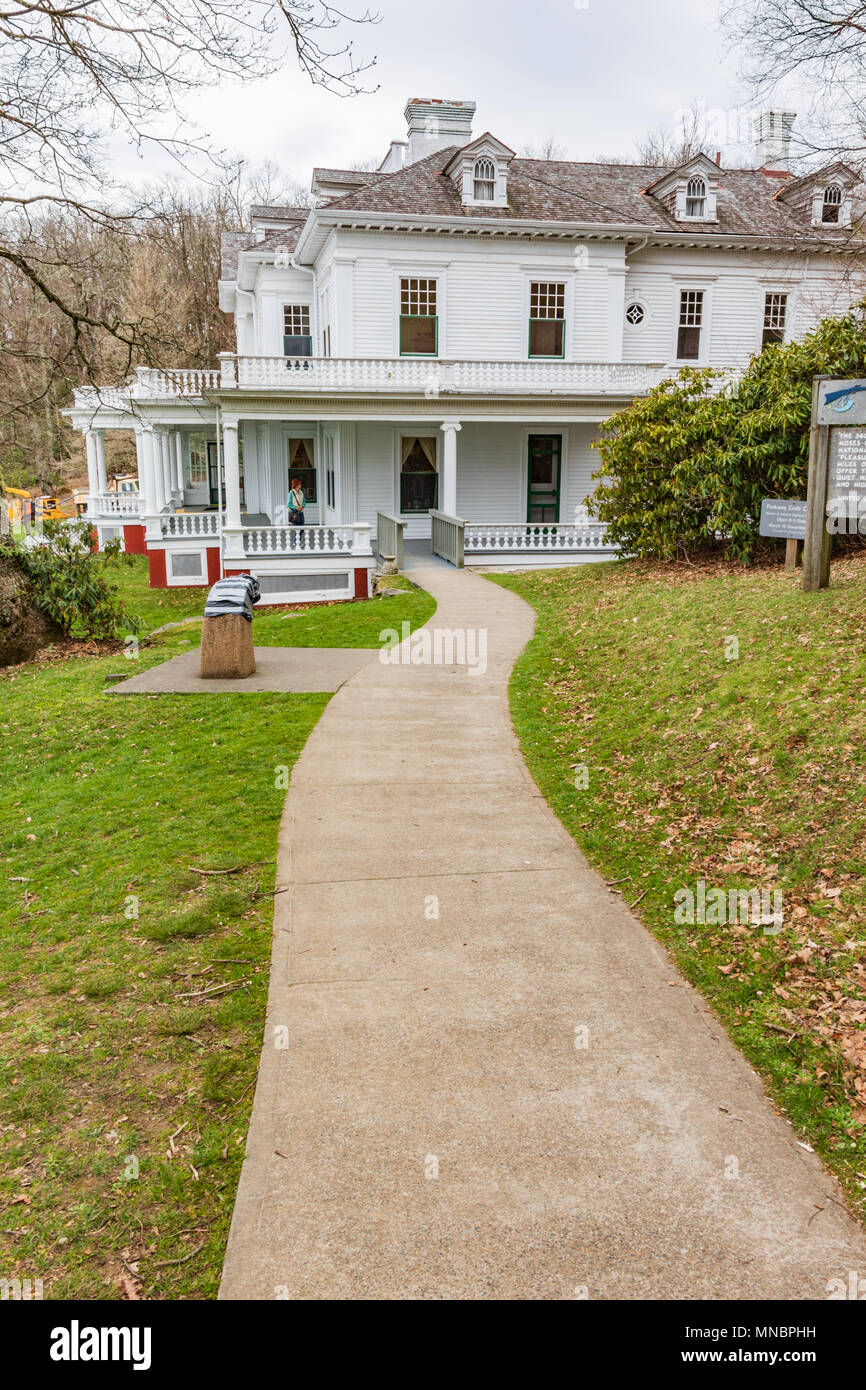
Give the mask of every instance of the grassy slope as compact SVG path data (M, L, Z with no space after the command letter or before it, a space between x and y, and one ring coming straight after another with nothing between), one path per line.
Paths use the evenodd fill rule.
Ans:
M866 683L863 631L866 612L866 560L834 564L832 588L824 594L806 596L782 569L701 572L631 563L496 577L536 607L538 631L511 676L511 708L527 762L542 792L607 881L626 879L620 889L650 929L670 947L681 969L703 992L799 1130L839 1174L861 1214L866 1200L866 887L864 879ZM776 937L748 925L676 925L673 892L700 879L720 888L782 888L785 926ZM576 790L574 764L588 767L589 789ZM739 658L726 660L728 637L739 639Z
M43 1277L46 1297L211 1297L215 1294L242 1155L263 1027L270 949L276 834L285 791L275 785L275 768L293 764L328 699L328 695L107 697L104 686L138 666L118 654L20 667L0 675L0 957L0 1150L4 1177L0 1181L0 1277ZM435 605L417 591L400 598L321 609L284 622L276 615L255 618L285 644L375 645L380 627L426 620ZM202 594L142 591L143 566L122 571L124 587L149 628L202 611ZM140 660L146 667L188 648L198 629L189 626L142 646ZM190 869L245 866L239 875L203 876Z

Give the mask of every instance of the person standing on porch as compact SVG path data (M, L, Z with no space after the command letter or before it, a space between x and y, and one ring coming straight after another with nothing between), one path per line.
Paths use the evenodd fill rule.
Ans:
M303 526L305 522L304 514L305 498L300 479L294 477L291 481L291 488L288 499L289 519L289 525Z

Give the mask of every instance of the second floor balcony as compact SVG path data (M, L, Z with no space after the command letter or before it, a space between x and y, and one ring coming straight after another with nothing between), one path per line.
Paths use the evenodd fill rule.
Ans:
M148 402L209 400L218 395L251 392L279 395L364 396L372 395L456 399L465 396L559 396L627 398L647 393L665 377L667 370L662 364L607 362L454 360L411 358L325 358L221 354L219 367L210 369L138 368L125 388L80 388L76 393L76 405L85 408L90 404L121 409Z

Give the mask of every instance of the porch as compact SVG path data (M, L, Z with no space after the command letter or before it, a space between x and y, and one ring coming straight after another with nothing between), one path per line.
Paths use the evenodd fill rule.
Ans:
M392 401L373 418L292 415L286 401L248 406L229 416L224 405L203 418L134 418L141 493L137 496L110 494L104 487L104 441L98 424L87 431L93 483L90 513L103 541L122 532L127 548L149 555L153 586L206 585L223 575L249 570L259 578L266 601L350 597L368 592L377 557L395 555L397 540L423 542L427 550L455 564L507 568L574 564L613 556L601 526L590 519L584 506L597 462L592 439L603 412L588 418L524 411L523 418L459 418L443 413L441 403L413 401L398 409ZM289 525L287 499L292 478L298 478L305 495L305 525Z

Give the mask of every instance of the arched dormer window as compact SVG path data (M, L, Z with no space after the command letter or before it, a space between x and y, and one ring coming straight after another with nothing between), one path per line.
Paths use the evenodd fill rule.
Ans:
M495 186L496 172L493 160L485 157L477 160L474 167L474 191L473 196L476 201L493 201L495 197Z
M835 183L824 188L821 219L824 224L835 224L839 223L842 200L842 188Z
M702 177L694 177L688 180L686 191L686 217L700 219L705 215L706 195L706 184Z

